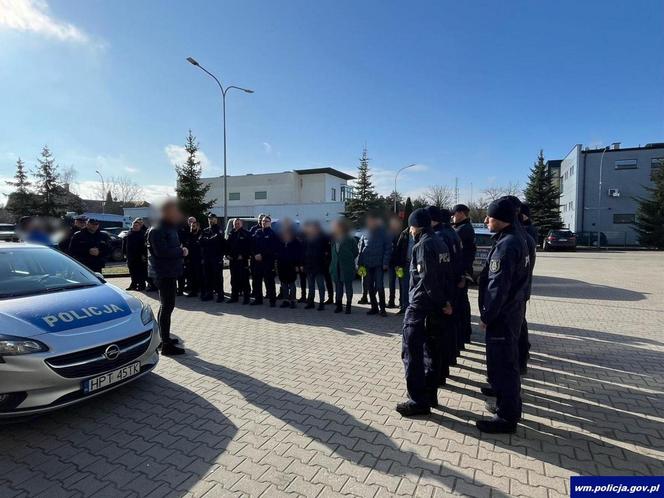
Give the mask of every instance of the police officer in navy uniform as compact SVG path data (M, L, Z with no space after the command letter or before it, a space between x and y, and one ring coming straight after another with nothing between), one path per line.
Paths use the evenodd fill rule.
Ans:
M475 233L469 215L469 208L463 204L457 204L452 209L452 226L461 240L462 248L463 272L463 277L458 287L456 312L458 321L458 329L464 342L468 344L471 340L472 329L471 322L471 309L468 294L468 283L473 280L473 265L476 253Z
M449 367L457 364L457 359L462 341L456 337L460 335L457 331L458 326L456 317L454 313L454 305L456 300L458 283L463 277L463 266L461 240L450 224L450 212L446 209L440 209L435 206L428 206L427 210L432 221L432 231L443 240L448 248L450 256L451 277L444 282L447 287L446 291L452 304L453 313L449 315L443 315L440 322L441 332L440 352L441 356L440 363L441 367L439 371L440 377L438 384L442 386L446 384L446 380L449 375Z
M217 216L211 212L208 216L208 226L203 231L200 238L201 253L202 257L203 284L201 300L207 301L213 299L216 292L218 304L224 302L223 281L222 269L225 246L225 240L223 232L220 229Z
M523 204L515 195L504 196L514 205L516 212L516 217L515 226L528 245L530 264L530 272L528 286L525 301L529 301L531 293L533 272L536 260L536 248L538 238L535 227L531 224L526 226L523 222L524 217L522 212ZM528 335L528 327L526 319L526 307L524 304L524 313L519 340L519 362L521 375L527 374L527 363L529 356L530 345ZM527 219L530 213L529 206L526 204L526 213L528 213Z
M229 263L231 278L231 298L228 302L238 302L240 293L243 293L243 304L248 304L250 301L251 290L249 280L249 262L251 254L251 236L249 232L244 229L242 219L236 218L233 222L233 230L229 235L227 242L227 254L229 259Z
M78 261L86 266L93 272L101 272L111 251L111 246L110 239L107 233L99 230L100 222L93 218L88 218L85 228L75 233L72 237L68 253Z
M253 258L252 262L253 280L254 300L250 305L259 305L263 304L263 294L262 285L265 281L267 296L271 307L275 307L276 303L275 272L276 257L280 246L280 242L278 237L271 227L271 217L266 215L262 220L262 228L255 231L253 239Z
M73 225L69 229L66 234L58 244L59 250L65 253L69 254L69 249L72 237L75 234L86 227L87 217L84 215L79 215L73 218Z
M493 392L496 396L496 407L486 406L496 413L492 419L476 421L476 425L481 431L491 433L514 433L522 412L518 343L530 276L530 262L528 246L515 223L517 214L516 208L508 198L502 198L492 202L488 208L488 214L485 222L493 233L494 245L489 254L480 278L479 291L480 326L486 333L487 376Z
M439 375L437 368L439 353L436 346L438 329L427 326L427 322L432 316L451 313L450 297L446 283L450 276L448 248L440 237L435 236L431 228L431 219L426 209L416 209L409 218L410 231L415 240L412 252L410 271L409 303L405 313L402 336L402 359L404 364L407 390L409 399L397 405L396 410L405 417L430 413L431 407L437 406L437 390Z

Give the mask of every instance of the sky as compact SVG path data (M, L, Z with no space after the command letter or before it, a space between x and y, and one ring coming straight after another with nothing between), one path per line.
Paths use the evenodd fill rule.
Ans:
M398 168L415 162L418 166L400 174L398 191L415 197L432 185L459 185L460 202L479 197L483 188L515 182L523 185L540 148L548 159L562 159L576 143L598 147L618 141L627 147L664 140L664 1L510 1L282 0L171 1L167 0L0 0L0 192L9 192L3 181L12 176L19 156L32 168L43 145L48 144L61 168L73 166L77 172L75 188L85 197L93 196L100 177L127 176L142 185L149 201L174 191L174 165L183 158L182 146L189 128L199 140L205 177L223 173L221 99L214 81L184 59L192 56L226 84L251 88L254 94L229 91L227 98L228 174L271 172L326 166L353 173L366 144L378 191L389 194Z

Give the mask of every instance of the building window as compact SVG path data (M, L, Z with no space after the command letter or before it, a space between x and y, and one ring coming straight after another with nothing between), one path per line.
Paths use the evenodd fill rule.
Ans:
M255 200L266 200L267 198L267 191L256 191L255 194Z
M240 193L238 192L230 192L229 195L229 201L239 201L240 199Z
M560 194L563 194L564 188L564 182L561 181L559 185L559 190Z
M575 202L571 201L569 203L569 209L572 210L574 209L574 203Z
M635 159L629 159L625 160L616 160L615 163L615 169L617 170L630 169L636 169L637 167L637 160Z
M354 198L354 194L353 187L347 186L342 185L340 188L340 201L345 202Z
M573 177L574 172L574 168L573 164L570 168L569 173L571 178L572 175Z
M616 224L631 224L635 222L635 214L613 214L613 223Z
M332 201L336 201L336 188L331 188L331 199Z
M658 172L658 171L664 167L664 157L660 157L662 158L652 158L651 161L651 165L650 180L654 180L655 176Z

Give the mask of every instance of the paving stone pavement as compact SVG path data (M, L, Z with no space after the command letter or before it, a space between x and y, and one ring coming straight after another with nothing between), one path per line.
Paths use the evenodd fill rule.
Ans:
M486 374L481 332L477 329L446 389L439 391L441 408L428 417L404 420L393 409L404 396L399 317L367 317L359 305L350 316L324 312L210 303L179 297L172 327L190 353L182 358L163 358L155 372L130 385L80 405L0 428L0 496L200 497L237 496L495 496L557 497L569 495L569 475L664 475L664 254L647 252L581 253L538 254L533 296L528 310L532 347L531 367L523 382L524 417L515 436L482 436L473 425L476 418L487 415L479 389ZM476 291L470 291L476 324ZM127 279L113 279L111 283L125 288ZM156 307L155 295L140 296Z

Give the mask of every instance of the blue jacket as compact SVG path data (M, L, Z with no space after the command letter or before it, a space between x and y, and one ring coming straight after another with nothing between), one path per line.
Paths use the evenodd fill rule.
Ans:
M443 239L435 235L428 227L417 236L412 252L410 271L409 300L410 306L421 311L440 311L449 302L453 300L449 292L451 276L450 265L450 255L447 247Z
M481 320L488 326L497 323L509 326L510 324L517 328L523 318L523 308L527 295L530 276L530 261L528 245L520 232L520 228L515 225L511 225L494 236L495 243L490 252L480 278L479 291L479 304Z
M391 237L384 228L381 227L373 231L365 233L361 238L358 245L359 253L358 265L368 267L366 268L387 267L389 266L392 248Z
M176 226L165 222L161 222L156 226L151 227L148 231L146 238L148 251L148 273L150 277L157 278L175 278L180 276L183 272L183 264L184 260L183 251Z

